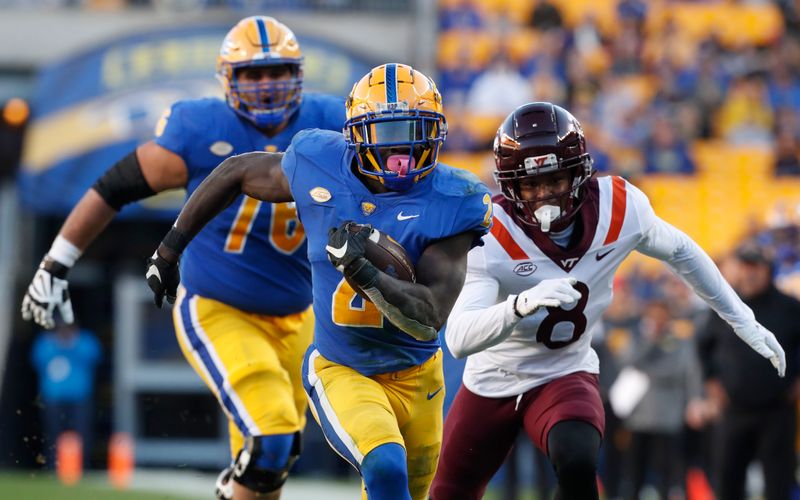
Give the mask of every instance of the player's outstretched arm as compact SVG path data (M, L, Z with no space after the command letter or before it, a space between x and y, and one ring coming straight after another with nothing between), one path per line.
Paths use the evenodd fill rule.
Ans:
M510 295L498 304L499 282L486 271L482 255L478 255L482 249L475 249L475 258L471 257L465 284L447 321L446 340L450 351L458 359L482 351L500 343L510 335L519 321L544 307L558 307L571 304L580 299L580 293L573 286L577 281L572 277L544 280L517 295Z
M731 326L736 334L754 350L771 361L781 377L785 375L786 364L785 353L772 332L765 328L756 320L753 312L739 297L723 277L721 273L709 256L690 238L684 233L661 219L655 217L655 222L647 231L637 250L646 255L662 260L679 276L723 319Z
M269 202L284 202L293 200L287 179L281 167L282 153L253 152L231 157L222 162L200 185L193 193L182 209L175 224L162 241L153 255L148 261L146 278L150 287L153 291L156 305L160 307L165 296L170 303L174 302L180 280L178 269L178 261L185 248L198 232L212 219L243 193L256 199Z
M145 198L161 191L186 185L187 169L181 157L157 145L151 141L141 146L111 167L84 195L68 216L47 254L43 259L23 299L21 311L25 320L33 320L44 328L54 327L53 313L57 307L65 322L72 323L73 315L68 287L67 274L82 253L102 232L125 204Z
M464 283L466 273L467 255L475 236L473 232L466 232L440 240L428 246L423 252L416 266L418 282L413 283L396 279L380 271L364 257L364 241L370 231L365 230L355 233L348 232L346 223L329 234L328 254L332 263L350 279L360 286L384 316L397 327L418 340L427 341L435 338L439 329L443 326ZM336 252L342 249L346 252Z

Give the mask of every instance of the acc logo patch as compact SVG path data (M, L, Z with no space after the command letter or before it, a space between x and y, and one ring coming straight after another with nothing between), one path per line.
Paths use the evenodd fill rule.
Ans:
M309 191L311 198L315 201L320 202L324 202L329 201L332 197L331 193L326 189L322 187L315 187Z
M532 274L537 268L537 266L531 262L523 262L516 265L514 269L514 273L520 276L528 276Z
M370 215L375 211L376 207L376 205L372 203L368 202L362 202L361 207L362 212L365 216L369 216Z
M230 154L234 149L233 145L225 141L216 141L209 148L212 153L218 156L226 156Z

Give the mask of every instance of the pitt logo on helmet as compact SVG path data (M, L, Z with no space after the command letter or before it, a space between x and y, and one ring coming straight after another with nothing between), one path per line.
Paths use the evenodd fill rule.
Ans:
M217 61L217 77L222 83L229 106L237 113L260 127L276 126L289 119L298 109L302 98L302 69L303 57L295 35L288 27L271 17L263 16L251 16L240 21L229 31L224 40ZM241 77L244 69L269 66L273 71L256 79L248 79Z
M446 120L442 112L442 100L433 80L405 64L389 63L374 68L355 84L346 102L346 112L347 120L344 127L345 140L355 151L359 172L367 177L378 180L389 189L399 191L407 190L436 167L439 152L447 134Z

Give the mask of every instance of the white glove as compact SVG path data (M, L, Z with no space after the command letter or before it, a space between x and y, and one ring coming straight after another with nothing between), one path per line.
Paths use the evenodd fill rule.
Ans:
M42 327L49 329L54 327L53 311L57 306L64 322L71 324L74 320L72 307L68 289L68 282L66 278L67 267L55 262L44 260L40 265L25 295L22 303L21 312L24 320L28 321L32 319Z
M759 354L765 358L769 359L778 372L780 377L784 377L786 368L786 359L784 350L778 342L774 334L757 322L742 328L734 329L736 335L740 338Z
M572 277L567 278L549 279L543 280L533 287L520 293L515 300L515 311L519 316L524 317L534 313L539 307L559 307L563 305L571 304L581 298L581 293L572 286L578 281Z

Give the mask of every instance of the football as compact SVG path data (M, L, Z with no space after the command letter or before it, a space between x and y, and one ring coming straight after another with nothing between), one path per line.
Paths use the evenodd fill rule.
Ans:
M415 270L410 258L402 246L390 236L378 230L373 228L366 243L365 258L383 272L397 279L412 282L416 282ZM353 282L348 279L348 282L355 291L365 299L369 300L365 293ZM354 224L349 230L356 232L363 226Z

